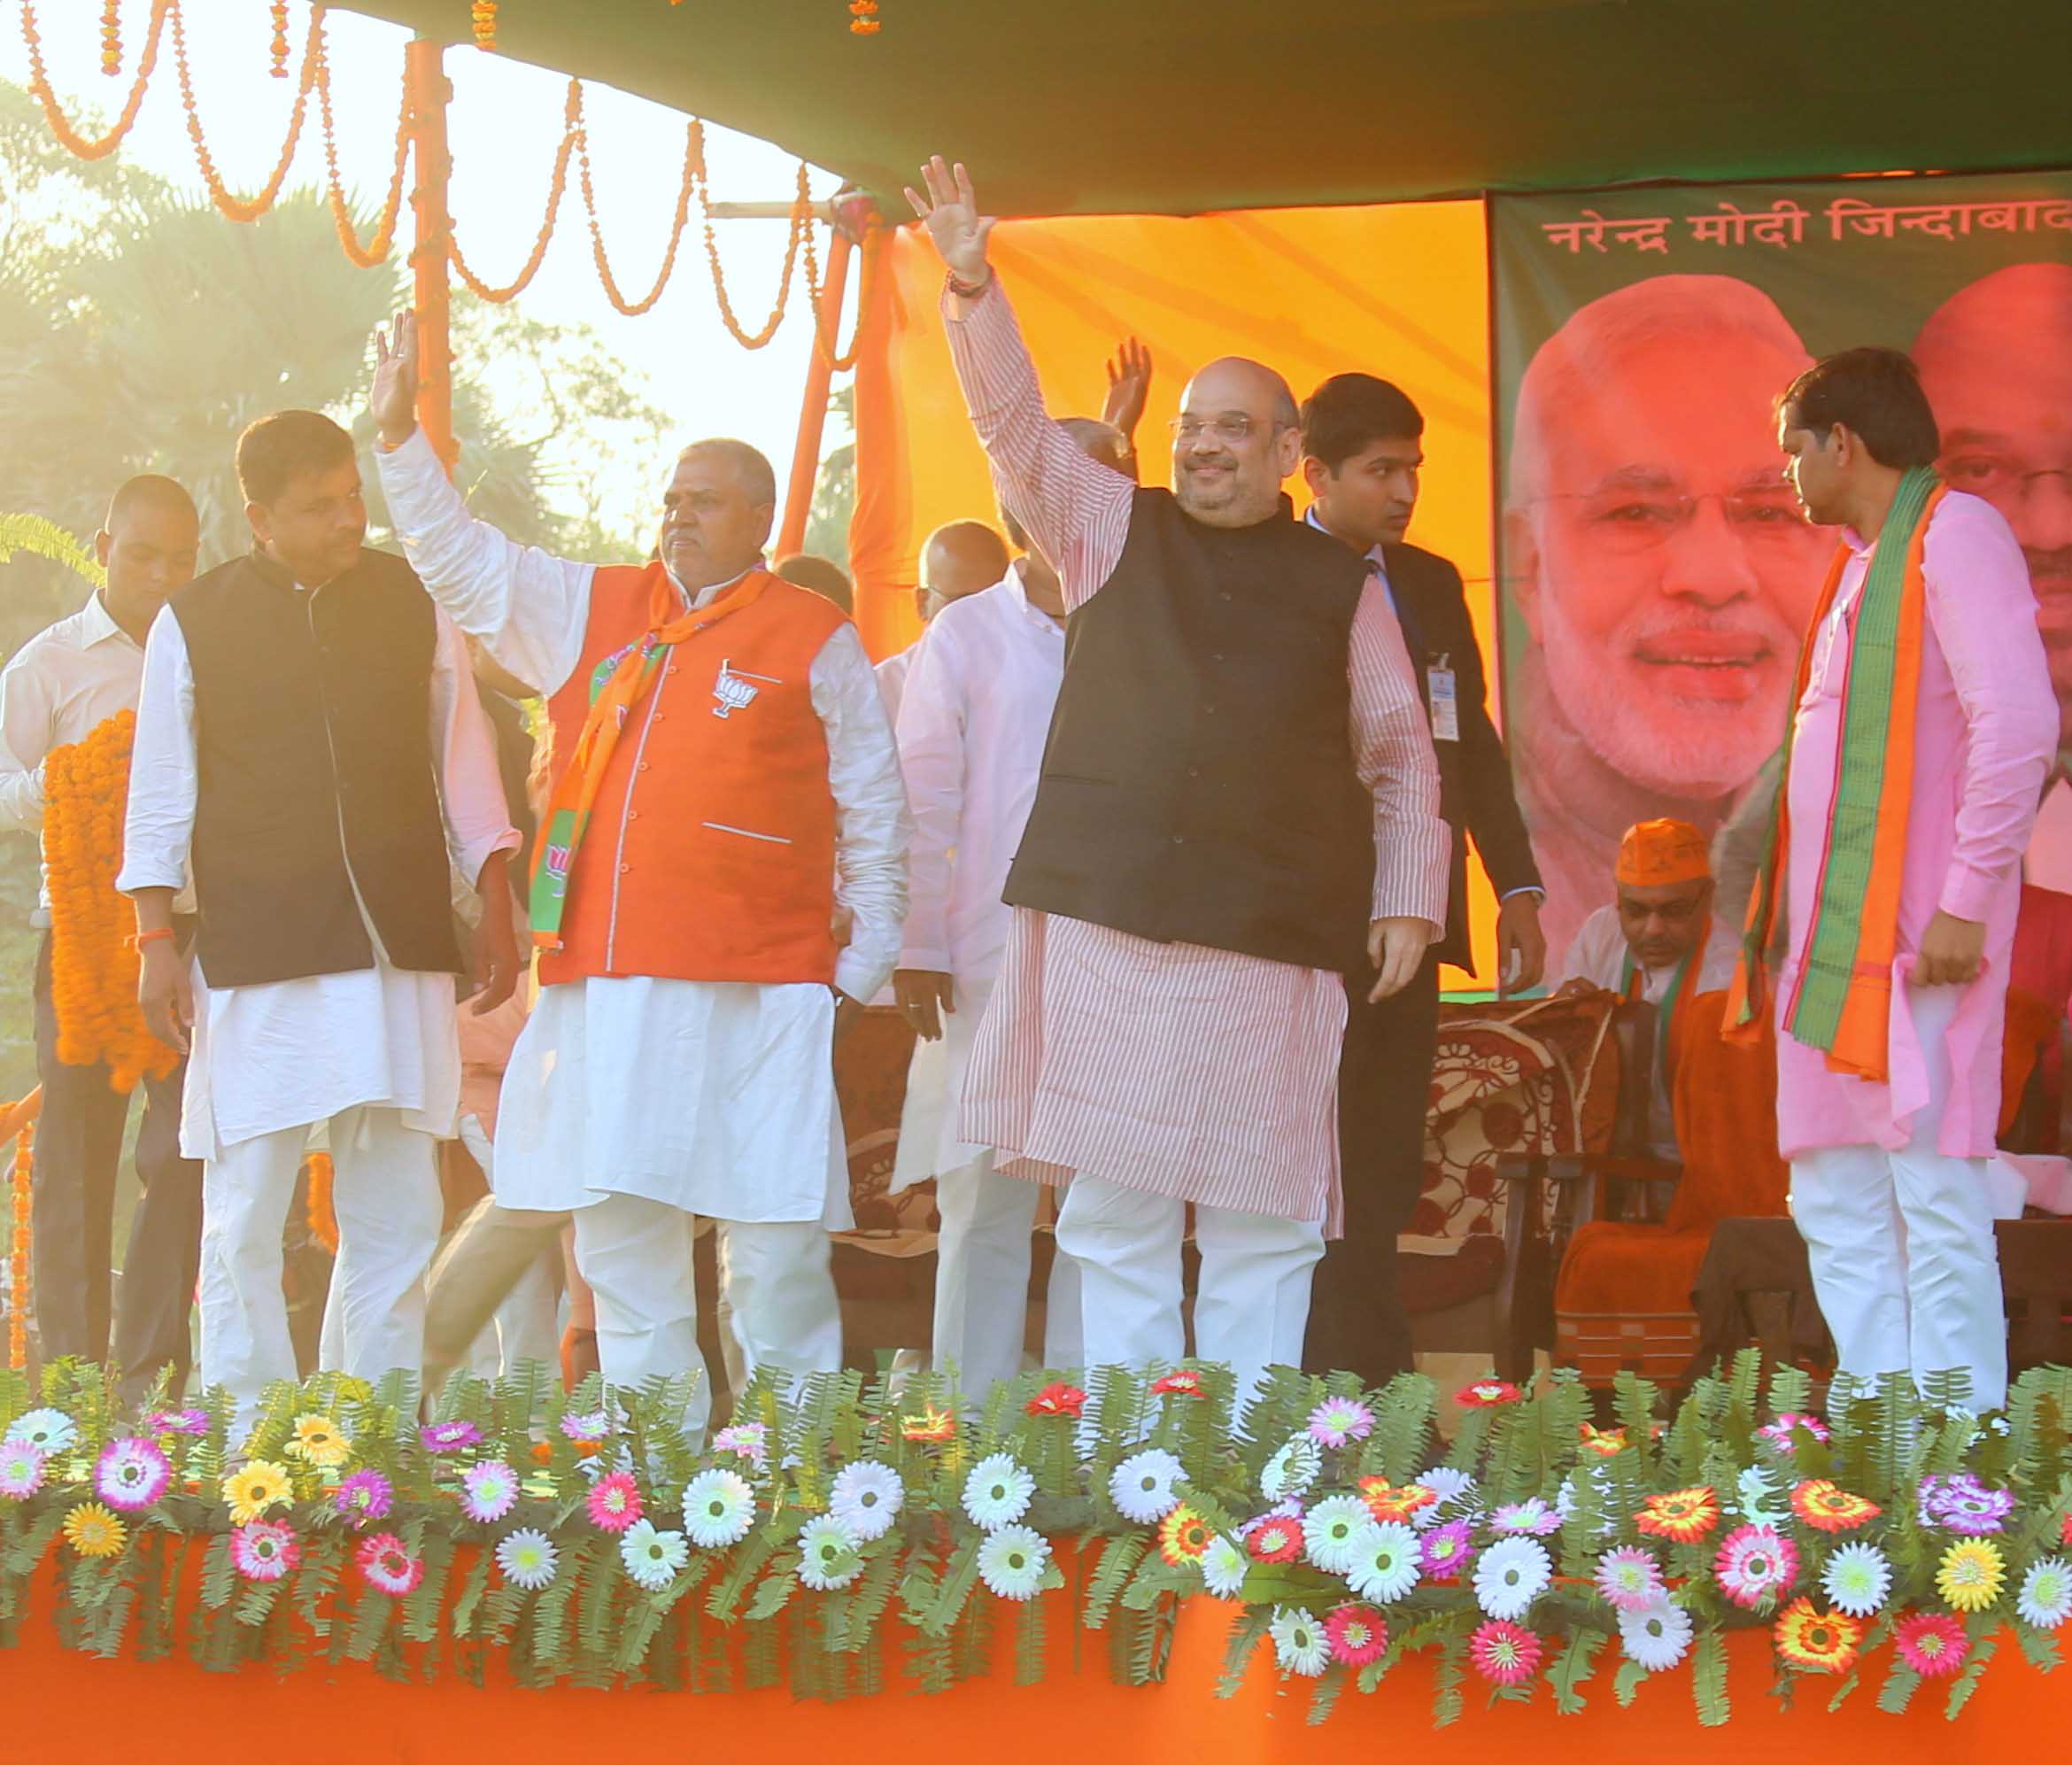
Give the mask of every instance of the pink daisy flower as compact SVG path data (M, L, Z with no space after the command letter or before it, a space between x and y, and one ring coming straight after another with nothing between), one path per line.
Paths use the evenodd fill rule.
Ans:
M763 1423L750 1422L735 1424L722 1429L713 1437L712 1449L716 1453L729 1453L746 1460L752 1467L760 1470L765 1467L768 1455L767 1428Z
M599 1529L615 1534L622 1533L640 1519L645 1509L635 1480L630 1473L619 1471L600 1477L587 1494L588 1516Z
M1426 1580L1448 1583L1457 1578L1473 1559L1473 1521L1464 1519L1443 1523L1428 1529L1422 1537L1422 1560Z
M41 1449L25 1441L0 1442L0 1497L17 1500L25 1499L41 1488L49 1456Z
M1365 1405L1351 1397L1334 1397L1326 1399L1311 1412L1307 1421L1307 1431L1311 1439L1326 1447L1342 1448L1353 1441L1366 1439L1374 1427L1374 1413Z
M1922 1677L1941 1677L1955 1673L1963 1664L1970 1653L1970 1640L1961 1622L1947 1614L1914 1613L1901 1620L1893 1630L1894 1642L1898 1655L1906 1667Z
M1757 1429L1758 1436L1788 1453L1794 1450L1796 1431L1803 1430L1817 1443L1827 1444L1831 1438L1830 1429L1817 1415L1783 1411L1771 1423Z
M1326 1638L1334 1660L1349 1667L1360 1668L1378 1659L1385 1653L1388 1642L1387 1627L1381 1614L1370 1606L1355 1604L1339 1606L1326 1615L1325 1625Z
M145 1420L144 1427L147 1433L155 1436L170 1434L193 1436L204 1435L208 1431L209 1419L206 1412L197 1407L181 1410L155 1412Z
M1469 1654L1475 1669L1483 1678L1499 1686L1515 1686L1532 1680L1542 1660L1542 1645L1536 1633L1507 1621L1491 1620L1480 1624L1470 1638Z
M501 1460L490 1459L470 1466L462 1475L463 1494L460 1504L463 1513L471 1521L485 1522L501 1519L515 1504L519 1491L519 1479L514 1470Z
M1272 1563L1293 1561L1303 1553L1304 1532L1301 1521L1293 1518L1277 1517L1268 1520L1251 1532L1245 1541L1249 1552L1256 1560Z
M1782 1594L1798 1576L1798 1560L1796 1545L1769 1525L1743 1525L1727 1536L1715 1554L1714 1573L1722 1591L1735 1604L1749 1610Z
M171 1467L164 1452L151 1441L135 1437L125 1437L109 1441L97 1461L94 1481L97 1494L112 1507L133 1513L151 1506L165 1493L171 1478Z
M282 1579L299 1560L299 1544L290 1527L284 1521L257 1520L234 1529L230 1535L230 1553L236 1572L246 1579L257 1582L273 1582Z
M422 1580L425 1568L421 1560L411 1555L399 1537L386 1532L369 1536L359 1544L355 1560L364 1578L378 1591L398 1598L414 1591Z
M334 1507L356 1527L384 1518L391 1506L393 1488L386 1475L374 1469L362 1469L343 1479L333 1494Z
M483 1437L480 1428L474 1423L464 1419L428 1425L420 1429L421 1442L426 1451L436 1455L451 1454L481 1444Z
M1621 1545L1606 1552L1598 1562L1595 1578L1597 1591L1617 1611L1635 1612L1647 1608L1663 1595L1663 1583L1659 1567L1652 1553L1637 1546Z
M1540 1498L1535 1497L1519 1503L1499 1505L1491 1516L1491 1529L1501 1533L1545 1537L1558 1531L1562 1524L1561 1515Z

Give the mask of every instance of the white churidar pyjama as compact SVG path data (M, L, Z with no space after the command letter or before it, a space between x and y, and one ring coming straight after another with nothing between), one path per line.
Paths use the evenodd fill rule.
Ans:
M940 1220L931 1363L939 1373L955 1371L961 1390L979 1400L998 1382L1021 1372L1032 1261L1032 1236L1041 1186L997 1173L991 1151L976 1149L977 1158L937 1178L937 1204ZM1056 1369L1079 1366L1083 1351L1079 1273L1060 1242L1047 1288L1044 1365Z

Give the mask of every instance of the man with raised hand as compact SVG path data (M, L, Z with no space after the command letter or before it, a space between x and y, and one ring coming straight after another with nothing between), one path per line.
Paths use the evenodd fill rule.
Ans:
M508 1208L574 1211L576 1266L596 1293L599 1354L606 1380L621 1389L700 1368L691 1259L694 1215L722 1221L732 1327L746 1365L799 1375L839 1368L843 1343L826 1232L852 1223L831 1046L893 970L905 899L906 804L891 727L856 629L831 602L772 575L762 556L774 519L775 476L762 455L738 440L700 440L681 453L662 496L659 556L645 566L591 566L518 545L469 515L414 422L416 330L407 314L383 344L370 404L382 437L379 468L398 533L433 595L510 672L547 697L553 782L533 873L530 917L542 992L506 1068L494 1150L497 1196ZM710 1395L700 1379L683 1418L688 1435L702 1433ZM846 944L836 935L837 884L851 921Z
M1081 1263L1088 1363L1171 1363L1183 1354L1180 1242L1190 1203L1202 1264L1194 1322L1199 1355L1233 1366L1241 1401L1267 1366L1300 1362L1312 1269L1340 1213L1335 1078L1347 1006L1340 973L1367 950L1380 997L1407 985L1443 925L1450 843L1438 810L1438 775L1406 652L1385 600L1357 555L1293 519L1281 489L1300 453L1297 412L1284 379L1258 362L1231 357L1204 367L1185 391L1172 450L1174 490L1148 489L1092 459L1045 413L1034 370L986 252L989 231L965 172L934 159L909 198L947 263L946 328L970 411L1009 511L1058 573L1070 620L1064 675L1033 808L1004 893L1015 910L998 988L974 1050L962 1119L965 1138L996 1149L1003 1172L1053 1182L1076 1172L1058 1222L1059 1244Z

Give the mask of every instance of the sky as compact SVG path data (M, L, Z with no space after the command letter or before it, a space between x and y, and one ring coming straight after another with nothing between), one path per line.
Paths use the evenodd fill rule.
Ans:
M771 458L781 490L786 482L812 337L801 272L785 323L769 346L752 353L737 344L721 323L694 204L670 283L656 306L638 319L618 315L600 288L574 168L557 227L539 275L514 304L522 314L555 324L588 323L684 438L725 433L750 441ZM454 94L448 117L454 229L472 268L494 286L512 281L537 235L561 127L566 77L460 45L445 57ZM232 191L248 196L266 181L283 141L297 81L270 79L270 9L264 0L186 0L182 9L199 118L220 176ZM646 292L661 259L684 158L684 116L603 85L585 85L584 106L602 234L619 287L632 298ZM407 30L334 8L326 27L342 175L369 208L383 195L390 172ZM149 0L120 0L124 69L115 79L99 72L99 0L35 0L50 81L75 118L84 107L111 120L127 97L149 18ZM167 43L123 157L198 194L202 190ZM753 335L774 300L786 230L784 221L721 221L715 225L734 313ZM707 128L707 161L715 200L789 200L795 188L797 160L766 143L716 127ZM669 462L609 456L598 462L607 509L657 507ZM314 99L289 182L321 185L325 173ZM0 77L26 85L29 66L13 4L0 35ZM290 69L298 72L309 16L306 0L290 6ZM816 168L811 184L816 198L832 193L837 178ZM831 419L823 453L847 437Z

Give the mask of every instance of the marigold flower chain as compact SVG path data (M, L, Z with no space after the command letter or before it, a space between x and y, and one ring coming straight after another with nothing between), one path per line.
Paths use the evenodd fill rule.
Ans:
M29 1304L34 1123L25 1123L17 1136L10 1179L12 1226L8 1305L8 1366L17 1372L27 1366L27 1320Z

